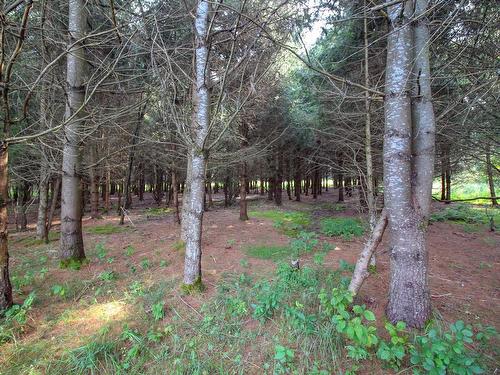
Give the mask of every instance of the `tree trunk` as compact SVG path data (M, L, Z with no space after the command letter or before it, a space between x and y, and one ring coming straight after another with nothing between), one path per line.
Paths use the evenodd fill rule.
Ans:
M55 211L57 207L57 203L59 199L59 195L61 186L61 177L57 176L53 183L52 193L51 204L48 216L47 225L47 234L46 243L48 243L48 235L52 227L53 219Z
M420 218L413 206L411 175L412 174L411 157L412 124L411 117L411 100L407 82L411 72L413 39L410 18L412 11L411 1L406 3L394 5L388 8L391 29L388 35L386 75L385 120L384 149L383 153L384 165L384 192L385 204L388 216L388 225L391 251L390 255L391 265L389 295L389 302L387 308L387 316L391 322L403 321L410 327L422 327L428 319L430 312L430 300L427 276L427 256L425 244L425 231L421 224Z
M105 209L107 213L109 212L110 208L110 190L111 182L110 169L108 165L106 168L106 181L103 187L104 193L104 199Z
M39 199L37 221L37 225L36 230L38 239L47 241L47 233L48 231L47 226L48 196L49 174L47 161L43 158L40 172L39 191Z
M61 231L59 256L63 266L72 260L81 260L85 258L82 230L82 199L81 176L81 155L83 123L81 108L84 102L85 90L84 72L86 61L83 42L78 42L85 34L87 19L84 0L70 0L69 5L69 13L68 28L70 36L69 41L70 48L67 57L67 96L65 117L67 122L65 129L62 169L61 206Z
M8 194L8 144L2 141L0 144L0 312L4 311L10 307L13 303L12 294L12 288L9 273L8 233L8 212L7 210L9 197ZM2 138L6 138L8 134L8 126L4 126Z
M498 206L498 202L497 202L494 183L493 174L493 170L492 166L491 157L490 145L491 144L487 143L486 148L486 166L488 182L490 193L491 199L491 204L494 206Z
M201 283L201 261L202 251L201 244L203 209L203 202L205 190L205 178L207 159L207 151L203 149L208 135L210 121L209 116L210 100L208 82L210 75L208 63L208 53L207 40L209 5L206 0L198 0L196 12L195 29L195 67L196 87L193 93L194 110L193 123L194 145L190 146L191 164L191 177L190 182L191 188L185 219L182 224L185 228L186 238L185 264L184 271L184 285L191 286Z
M91 162L90 171L90 215L92 219L99 219L99 178L98 171L96 163L97 163L97 152L95 144L91 144L90 147L90 164Z
M386 210L383 210L376 224L372 230L370 237L364 247L357 261L348 290L355 295L357 294L364 281L368 276L368 265L372 257L375 256L375 252L382 239L387 223L387 214Z
M239 215L239 219L242 221L248 221L247 204L247 198L246 200L247 192L247 185L248 181L247 170L247 162L243 159L240 163L240 167L239 192L240 196L239 207L240 208ZM241 150L245 150L248 146L248 134L249 130L248 125L243 119L239 127L239 131L241 139L240 148Z
M280 149L277 154L276 173L276 175L274 187L274 195L275 203L278 207L282 205L282 195L283 173L283 154L281 150L282 149Z
M419 20L413 23L415 51L413 71L414 81L412 107L413 133L412 142L412 167L413 189L412 193L417 214L421 216L422 224L426 228L428 221L432 198L432 187L434 176L435 150L435 134L436 130L431 88L430 55L429 49L430 39L426 14L429 0L415 0L415 15Z
M302 201L301 200L301 182L302 178L301 173L301 160L299 156L297 156L295 165L296 167L294 179L294 186L295 200L298 202Z
M173 201L175 212L175 221L178 225L179 224L181 223L179 209L178 187L177 174L175 170L172 170L171 175L171 181L173 193L172 201Z
M339 173L337 178L338 186L338 202L344 202L344 183L343 174Z

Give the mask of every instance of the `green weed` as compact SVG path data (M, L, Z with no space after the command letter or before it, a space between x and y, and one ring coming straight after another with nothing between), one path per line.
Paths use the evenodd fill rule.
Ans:
M346 240L350 240L354 237L362 236L364 232L364 227L359 219L347 217L339 217L337 218L326 218L321 221L321 232L325 235L333 237L336 236L340 236Z
M289 246L269 245L253 245L246 248L245 247L245 251L248 256L261 259L272 260L277 261L282 260L288 258L292 256L292 251Z
M118 233L121 233L126 229L122 226L118 226L114 224L108 223L110 224L107 224L96 226L86 228L86 232L89 234L100 235L106 235Z

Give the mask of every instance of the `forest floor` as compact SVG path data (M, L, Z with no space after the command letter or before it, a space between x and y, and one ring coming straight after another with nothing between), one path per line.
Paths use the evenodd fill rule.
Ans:
M304 196L302 202L289 201L284 194L283 206L279 209L262 197L255 196L249 206L250 221L238 221L238 207L223 208L217 205L205 213L203 228L203 280L205 292L186 295L181 291L184 251L171 209L157 208L149 194L144 202L135 202L125 226L119 226L117 215L105 215L99 220L84 219L84 242L89 263L78 270L60 269L57 259L58 239L57 226L49 244L42 244L34 238L34 217L27 232L10 233L11 270L16 302L21 304L31 292L35 293L34 303L26 308L26 321L0 331L0 374L28 374L107 373L140 374L284 373L293 372L311 374L345 373L356 368L344 355L338 341L324 344L301 331L286 328L286 322L293 318L284 309L281 318L273 317L263 322L255 317L255 295L269 287L264 281L275 282L277 262L291 263L290 243L302 226L315 235L315 249L306 251L301 256L301 268L321 269L322 275L337 268L347 272L356 260L365 240L364 236L329 237L323 233L324 219L331 218L365 218L357 210L357 197L347 198L345 203L337 203L337 194L330 189L315 200ZM429 228L428 241L433 317L442 324L462 320L500 328L500 236L484 223L444 221L434 221ZM383 326L389 279L389 261L386 235L377 253L377 269L364 284L356 301L376 313L378 327ZM374 360L359 366L358 374L392 373ZM498 367L498 353L489 353L492 368ZM438 214L451 207L436 203L433 209ZM282 355L278 353L282 348L292 350Z

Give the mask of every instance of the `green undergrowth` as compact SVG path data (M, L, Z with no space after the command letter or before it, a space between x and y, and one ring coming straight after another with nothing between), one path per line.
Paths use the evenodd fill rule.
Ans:
M39 239L35 237L29 236L17 240L16 242L23 245L24 246L29 247L41 245L45 244L45 242L43 239ZM61 233L53 231L49 232L49 242L55 241L59 239L60 238L60 234Z
M173 211L172 208L166 207L150 207L145 210L145 213L147 217L162 217L166 215L167 215Z
M282 260L291 257L291 250L289 246L269 245L254 245L248 246L245 250L246 254L251 257L262 259L271 260Z
M326 218L322 219L320 225L321 229L321 233L327 236L334 237L340 236L345 240L350 240L354 237L358 237L363 235L365 231L364 225L362 223L359 219L350 217L336 217L334 218Z
M453 205L440 210L431 214L430 221L431 223L449 221L461 224L465 232L474 232L480 230L486 226L491 227L491 226L496 227L500 222L500 209L488 208L475 206L464 204L457 205Z
M314 262L319 264L327 253L332 249L332 245L326 242L320 242L316 233L314 232L300 231L296 236L291 239L288 245L274 245L260 244L248 246L244 249L248 256L261 259L277 261L289 261L296 260L309 253L315 252Z
M263 219L268 219L273 221L273 226L281 232L290 237L295 237L302 231L306 229L310 226L311 222L310 214L306 212L298 211L267 210L261 210L257 211L250 211L248 216Z
M125 231L125 229L123 226L119 226L115 224L109 223L110 224L106 224L97 226L88 227L84 229L88 234L101 235L106 235L118 233L121 233Z
M402 323L392 324L385 322L377 325L375 314L363 304L357 304L347 289L353 266L342 261L337 269L326 268L319 264L298 269L284 263L278 264L273 275L261 277L232 273L224 274L216 287L216 295L207 299L194 295L189 298L200 298L201 306L172 293L178 281L153 283L139 279L131 280L124 291L119 292L120 299L100 297L85 300L57 318L58 324L66 323L71 330L71 316L79 316L79 309L101 311L102 316L117 314L93 334L72 345L59 341L56 348L53 340L40 339L51 350L41 350L36 341L15 339L17 343L8 348L8 361L3 363L4 374L158 374L167 370L172 374L301 374L314 375L367 373L460 374L489 373L494 347L489 340L498 336L493 328L469 325L461 321L449 325L437 320L432 321L420 332L410 330ZM9 310L1 324L3 341L9 341L29 326L33 296L20 305ZM125 311L117 315L118 309L124 307Z

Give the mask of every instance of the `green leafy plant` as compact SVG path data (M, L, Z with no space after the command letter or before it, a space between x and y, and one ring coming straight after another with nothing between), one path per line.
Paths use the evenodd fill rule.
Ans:
M364 228L359 219L348 217L339 217L337 218L326 218L321 221L321 232L325 235L332 237L336 236L340 236L346 240L350 240L354 237L362 236L364 232Z
M478 356L466 346L473 343L473 338L474 334L470 325L465 325L464 322L459 320L450 326L450 330L441 335L436 328L431 328L426 335L420 336L416 336L414 346L410 349L411 363L416 367L413 374L423 374L438 375L450 373L451 374L482 374L486 370L480 366L478 362Z
M56 284L51 287L51 291L52 295L61 297L65 297L68 291L66 287L62 285Z
M293 350L284 346L280 345L275 345L275 352L274 359L275 361L274 374L287 374L292 370L293 362L295 355Z
M125 248L125 254L127 257L131 257L135 252L135 248L133 246L129 245Z
M103 281L112 281L116 279L117 279L117 275L114 271L110 270L111 271L103 271L103 272L99 274L99 279Z
M165 314L164 307L165 309L165 302L161 301L152 305L151 310L152 315L155 321L156 320L160 320L164 318Z
M408 336L406 332L406 324L403 322L399 322L395 325L388 322L384 325L386 330L390 336L390 341L388 342L381 340L376 354L379 359L387 363L392 368L396 370L400 368L404 357L407 353L407 350L413 346L408 344Z
M300 231L296 238L290 241L290 246L293 254L295 258L299 258L301 254L308 253L312 252L319 242L317 238L317 233L313 232Z
M108 252L104 244L105 243L98 243L95 247L96 255L99 260L102 261L106 258Z
M144 270L150 268L150 260L147 258L143 258L140 263L141 266Z

